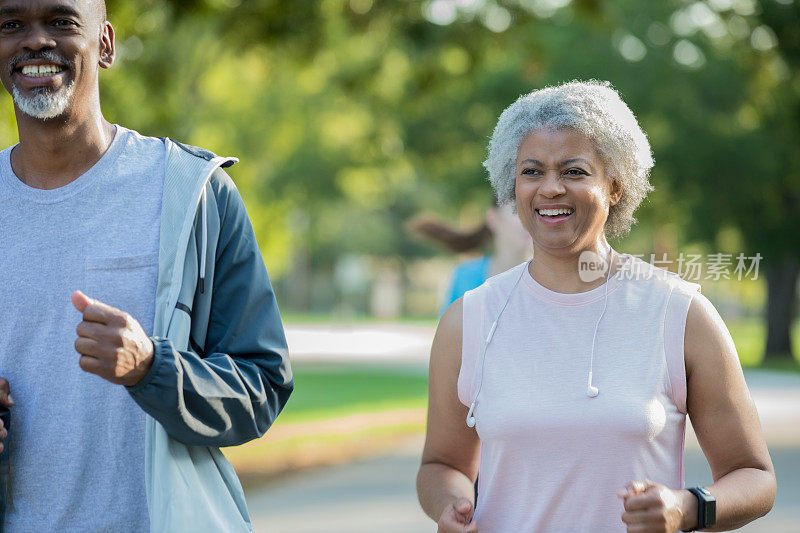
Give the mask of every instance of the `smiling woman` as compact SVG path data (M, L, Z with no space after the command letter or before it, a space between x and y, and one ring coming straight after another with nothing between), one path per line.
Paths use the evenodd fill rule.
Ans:
M582 136L593 159L602 164L602 169L612 181L620 185L622 196L610 209L604 231L609 238L626 234L635 220L632 215L647 193L653 190L648 179L649 173L654 164L649 144L634 115L610 85L596 83L571 83L558 87L545 89L523 96L505 110L499 119L490 143L488 156L484 165L502 203L515 200L515 192L517 152L525 136L538 130L570 132Z
M441 319L431 351L427 437L418 479L419 502L443 531L613 532L624 522L631 533L738 527L769 511L775 495L775 474L728 330L697 285L610 248L606 237L626 234L634 222L633 212L651 188L648 178L653 162L649 144L632 113L608 82L571 82L524 95L503 112L493 133L485 166L498 200L513 204L533 243L534 259L492 278L451 305ZM683 437L688 413L716 480L709 488L683 488ZM477 503L471 489L480 468Z
M523 140L519 148L515 194L518 214L527 231L549 247L572 246L576 244L582 248L592 247L592 239L602 232L610 217L609 210L617 205L624 190L618 181L610 179L605 172L606 166L597 154L592 142L585 136L572 129L539 129L528 134ZM556 201L566 196L566 189L570 190L569 200Z

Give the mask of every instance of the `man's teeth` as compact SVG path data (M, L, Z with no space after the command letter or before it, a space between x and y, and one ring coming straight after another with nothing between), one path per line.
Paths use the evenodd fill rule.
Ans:
M50 76L57 73L62 71L62 68L55 65L31 65L22 67L22 74L26 76L33 77L43 77Z
M574 209L539 209L538 212L543 215L550 216L554 216L562 214L568 215L572 213Z

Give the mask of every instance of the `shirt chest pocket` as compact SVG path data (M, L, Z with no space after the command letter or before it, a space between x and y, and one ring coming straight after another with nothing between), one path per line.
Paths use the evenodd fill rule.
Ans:
M135 255L107 257L90 257L86 259L84 292L90 297L126 312L140 323L148 335L152 334L153 321L155 306L155 296L158 272L158 253L148 253Z

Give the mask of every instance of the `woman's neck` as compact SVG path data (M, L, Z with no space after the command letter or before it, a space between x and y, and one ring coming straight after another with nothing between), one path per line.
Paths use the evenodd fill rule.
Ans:
M595 246L571 253L561 254L554 254L541 247L534 246L534 258L528 267L531 275L536 282L550 290L561 293L579 293L591 290L604 284L609 275L613 276L620 266L618 254L613 255L610 275L608 270L608 259L612 249L604 239Z

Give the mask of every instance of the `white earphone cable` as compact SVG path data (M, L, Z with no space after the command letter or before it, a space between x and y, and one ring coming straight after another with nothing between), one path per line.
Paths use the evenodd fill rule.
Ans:
M527 261L521 270L520 274L510 290L504 303L491 327L489 332L486 338L480 360L480 371L478 385L468 412L466 422L469 427L475 427L474 409L476 405L478 396L482 387L482 381L486 352L494 334L500 318L503 312L507 306L514 291L532 260Z
M493 337L500 319L522 277L528 268L532 259L525 263L516 281L510 290L506 299L490 329L485 341L480 360L480 371L478 375L478 384L467 414L466 422L467 426L471 428L475 427L476 423L474 412L482 387L486 353L489 345ZM605 313L607 307L608 293L608 283L613 264L613 249L610 249L609 256L609 261L605 287L604 306L596 325L593 336L588 377L588 382L587 395L592 398L596 397L599 393L599 389L592 385L593 362L596 337L600 322Z
M613 264L613 249L611 249L609 253L609 258L608 269L605 285L604 307L598 319L593 336L588 377L587 395L593 398L599 395L599 389L592 384L593 368L593 362L596 337L600 322L603 317L607 307L608 295L608 283Z

